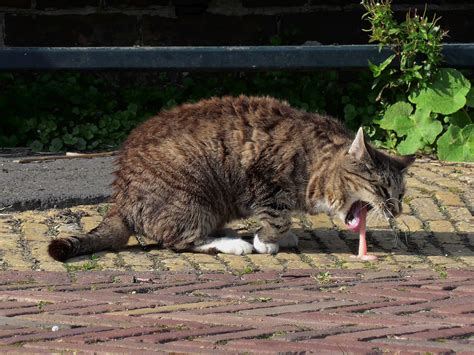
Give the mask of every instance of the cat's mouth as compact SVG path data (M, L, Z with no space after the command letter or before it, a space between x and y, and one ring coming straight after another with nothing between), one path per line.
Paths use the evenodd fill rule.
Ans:
M366 220L366 216L367 212L371 210L372 206L368 203L364 201L358 200L352 204L346 216L345 221L346 226L351 230L355 232L359 231L361 226L361 222Z

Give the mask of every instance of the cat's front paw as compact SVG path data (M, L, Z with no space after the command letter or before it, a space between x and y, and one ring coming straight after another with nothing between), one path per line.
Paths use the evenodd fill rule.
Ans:
M258 234L255 234L253 245L255 249L258 253L265 254L276 254L279 250L279 244L277 243L269 243L263 242L259 239Z
M278 243L280 247L284 247L288 248L297 247L298 243L298 236L293 233L292 231L288 231L282 238L278 240Z

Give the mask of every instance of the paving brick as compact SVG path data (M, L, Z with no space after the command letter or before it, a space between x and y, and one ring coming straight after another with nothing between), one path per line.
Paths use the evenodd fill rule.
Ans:
M199 270L206 271L226 271L225 265L218 260L215 256L205 254L193 253L182 253L189 261L191 263L198 266Z
M457 257L460 257L473 255L473 252L471 251L463 245L461 244L450 244L446 243L448 244L443 244L443 248L449 255Z
M155 313L168 312L191 309L200 309L209 307L218 306L222 305L222 302L218 301L219 302L200 302L185 304L180 304L167 306L163 306L150 308L145 308L134 310L130 310L119 312L113 312L110 314L122 315L120 314L135 315L139 315Z
M326 268L334 263L332 259L328 256L324 254L320 253L314 253L306 252L301 255L305 260L307 260L311 263L317 268ZM305 248L303 248L303 252L304 251L308 250Z
M250 273L254 271L254 267L244 258L238 255L220 254L219 255L219 259L223 261L232 272L239 274L243 274Z
M366 227L367 225L367 229L376 229L374 228L381 229L389 229L391 228L389 223L387 220L375 215L370 213L371 214L368 214L367 222Z
M431 262L436 265L441 265L447 267L463 267L462 263L459 262L451 258L443 256L427 256L427 259Z
M406 179L406 181L410 194L413 196L424 196L426 197L432 194L433 191L439 190L440 189L435 186L422 182L417 179L410 177ZM410 190L413 189L415 190Z
M469 240L469 244L472 245L474 245L474 237L473 239L474 234L471 233L473 228L473 223L469 223L468 221L455 221L455 225L459 232L463 233L468 234L467 236Z
M446 206L464 206L464 204L458 195L448 191L435 191L434 195L441 203L442 204Z
M459 188L459 183L458 181L447 178L439 178L435 180L435 182L436 184L446 188L457 189Z
M46 234L48 230L48 226L44 224L26 222L22 224L22 230L25 237L28 241L48 241L48 238L44 236Z
M433 233L438 243L444 244L447 243L462 243L461 238L456 232L453 226L450 221L444 220L438 221L428 221L428 225L430 229Z
M123 261L126 267L130 267L136 271L146 271L153 270L153 261L148 258L146 254L138 253L137 250L131 251L122 251L117 254Z
M218 354L216 355L225 354L235 354L235 352L223 349L224 348L218 349L217 345L213 342L202 340L197 344L191 340L177 340L162 344L159 344L159 350L168 353L189 353L212 354Z
M0 345L8 345L21 343L29 341L50 340L83 333L90 332L95 332L102 331L108 328L100 328L88 327L86 328L70 329L55 331L57 332L47 331L40 333L23 335L0 339Z
M125 352L125 348L121 346L114 346L112 342L112 344L99 343L100 344L78 344L64 341L58 342L36 343L30 343L23 345L22 350L30 350L34 353L40 353L41 350L48 354L55 353L61 353L65 351L75 353L87 353L96 354L100 353L121 354ZM137 344L135 349L142 350Z
M418 178L429 181L432 179L440 179L441 177L440 175L427 169L426 167L415 165L417 166L411 167L409 171L410 175L414 175Z
M10 215L5 215L1 216L0 214L0 233L3 235L12 233L12 229L11 224L7 223L12 221L12 216Z
M278 270L280 271L284 269L283 265L275 258L270 255L266 254L250 254L252 255L248 255L248 257L252 263L253 264L260 270L266 271L267 270Z
M401 215L401 216L397 218L397 225L399 229L403 232L409 232L413 233L417 231L422 230L422 223L417 217L409 215Z
M432 199L424 198L419 198L411 201L410 205L415 208L419 215L422 220L440 220L445 219L443 215L439 210L438 206L434 203Z
M334 231L330 231L326 232L322 233L318 233L320 240L330 253L339 253L350 252L350 249L343 239L341 239L337 233L328 233L331 232L336 232Z
M21 271L30 270L33 268L33 264L25 259L19 250L15 250L14 249L10 250L4 250L3 253L2 258L8 265L10 269L18 270Z
M210 341L215 342L229 341L229 340L249 338L260 337L266 336L269 337L275 334L283 333L288 332L292 332L298 330L298 327L293 325L286 325L284 326L260 327L257 329L243 330L238 332L221 334L208 336L204 338L197 338L196 341L201 342L205 341L206 342ZM198 346L199 343L195 345Z
M307 263L303 261L302 260L299 255L294 253L289 253L281 252L276 255L276 258L288 269L312 269L312 267Z
M321 248L316 241L317 240L305 239L301 238L299 239L298 248L299 250L304 253L307 253L315 251L321 251Z
M307 217L309 221L314 229L329 229L333 228L333 225L330 218L325 214L319 214L315 215L311 215Z
M474 255L470 256L462 255L458 258L464 263L471 267L474 267ZM473 254L472 252L471 254Z
M248 315L271 315L271 316L289 313L312 311L319 309L323 309L334 308L338 307L342 305L349 305L355 303L348 300L343 300L339 301L331 301L312 303L305 304L287 305L283 306L260 309L246 310L239 312Z
M473 219L472 215L468 209L464 207L460 207L448 206L446 208L449 214L452 218L454 221L458 222L463 221L468 222L472 224L473 220Z
M453 226L450 222L451 221L443 220L436 220L432 221L428 221L428 225L429 226L431 231L436 234L437 233L452 233L450 234L455 233L455 230Z

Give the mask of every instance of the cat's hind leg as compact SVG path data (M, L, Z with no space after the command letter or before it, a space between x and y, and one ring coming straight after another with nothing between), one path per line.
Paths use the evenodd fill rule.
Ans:
M191 203L189 201L183 202L176 200L160 212L159 216L150 216L147 220L144 233L147 237L161 242L164 247L172 249L176 251L191 251L205 253L212 253L219 252L228 254L241 255L248 254L253 251L253 245L239 238L237 233L229 229L221 228L223 224L223 218L213 211L201 204Z

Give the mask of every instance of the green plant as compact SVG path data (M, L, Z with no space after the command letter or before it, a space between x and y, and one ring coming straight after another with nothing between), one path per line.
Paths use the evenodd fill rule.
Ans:
M248 265L243 268L245 269L243 269L239 272L237 273L240 275L250 274L255 272L258 270L255 270L253 266L249 265Z
M369 42L378 42L380 49L387 47L391 48L394 54L388 57L385 61L378 65L369 62L369 67L375 79L373 85L377 90L377 99L381 100L385 89L390 88L390 96L400 93L396 89L406 90L422 88L429 83L442 60L441 48L442 40L446 34L437 24L440 18L434 16L432 20L427 19L426 10L420 17L416 10L407 12L404 22L398 23L394 18L390 0L363 0L362 4L366 11L363 17L369 21L371 27L365 31L370 32ZM398 66L389 66L396 61Z
M361 3L367 11L364 16L370 23L370 41L379 43L381 49L388 45L395 53L378 65L369 62L369 67L372 72L374 80L372 88L377 95L376 100L379 104L379 118L373 122L386 132L380 144L390 149L395 149L402 154L412 154L418 152L431 153L436 152L440 159L455 161L474 161L474 123L470 116L470 108L474 107L474 93L469 80L464 77L462 73L454 69L440 68L442 40L446 33L437 24L439 19L435 16L430 21L424 12L420 17L416 12L409 11L404 22L398 23L393 17L390 0L375 1L366 0ZM378 130L372 125L371 130Z
M48 305L49 304L51 304L51 302L40 300L37 304L38 309L41 311L43 311L44 307Z
M431 84L425 88L412 93L408 98L409 102L400 101L388 107L379 123L382 128L395 131L398 137L407 137L399 142L397 149L401 154L410 154L420 151L430 152L436 150L439 158L444 160L459 161L474 161L474 136L473 131L474 125L469 113L469 108L473 104L466 101L466 96L471 89L471 84L459 71L452 69L440 69Z
M317 281L322 284L326 284L331 282L332 278L331 274L328 272L320 272L316 277Z
M98 263L99 257L95 255L91 255L89 260L88 260L81 264L77 265L73 265L66 263L64 265L66 268L67 272L71 273L79 271L101 270L101 266Z

